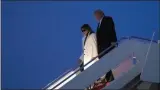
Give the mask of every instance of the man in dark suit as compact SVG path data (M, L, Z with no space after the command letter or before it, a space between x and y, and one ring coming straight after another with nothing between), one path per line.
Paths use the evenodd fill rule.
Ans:
M103 12L104 11L98 10L97 9L94 13L95 16L98 22L97 33L96 31L97 38L97 42L98 46L97 44L98 50L98 54L99 54L106 49L112 45L110 44L117 42L117 39L115 29L114 23L112 17L108 16L105 16ZM103 55L99 56L100 59L104 54L105 54L112 50L114 47L112 47L112 48L105 52Z
M105 16L105 15L102 10L96 10L94 13L95 17L98 22L97 33L96 31L97 40L98 54L99 54L112 45L112 43L118 42L117 41L117 39L115 29L114 23L112 17L108 16ZM107 82L113 81L114 79L114 77L111 69L110 71L106 73L104 80ZM112 50L115 46L111 48L110 49L100 56L98 57L100 58L107 53Z

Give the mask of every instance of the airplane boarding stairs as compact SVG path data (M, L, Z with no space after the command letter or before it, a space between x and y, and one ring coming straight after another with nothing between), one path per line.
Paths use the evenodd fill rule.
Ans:
M159 65L160 61L159 56L159 46L160 44L158 44L154 42L149 44L151 45L150 46L148 50L149 50L148 55L146 58L146 60L143 65L145 67L142 67L141 74L135 74L136 68L138 67L135 67L131 70L121 77L112 82L111 83L110 85L105 87L104 89L120 89L122 90L127 89L132 90L130 89L135 90L160 90L160 72Z
M147 57L149 62L153 57L157 60L154 61L158 61L159 59L160 58L156 55L159 54L157 51L154 52L154 51L159 49L158 46L157 42L155 41L142 38L132 36L130 37L124 37L119 40L118 45L118 46L107 54L105 55L98 61L92 65L84 71L78 74L79 70L79 68L75 69L76 70L71 70L67 72L56 80L50 83L45 87L42 89L84 89L93 83L99 78L109 71L110 70L112 70L115 78L115 80L113 81L107 86L103 89L120 89L126 87L127 84L132 81L135 77L139 76L143 69L143 71L148 73L148 71L142 67L146 67L147 63L146 64L146 59ZM159 80L159 79L156 74L158 73L152 73L155 74L150 76L152 76ZM142 72L142 74L141 76L145 75ZM129 87L131 85L128 85L128 89ZM113 45L112 46L108 48L108 49L112 47ZM154 48L155 49L153 51L152 49ZM151 49L151 53L150 51L150 47ZM157 67L153 67L156 68L157 71ZM102 51L101 55L103 53ZM149 55L148 52L150 52ZM85 64L84 68L86 66ZM157 81L158 83L160 82L158 81ZM90 63L93 61L89 62Z

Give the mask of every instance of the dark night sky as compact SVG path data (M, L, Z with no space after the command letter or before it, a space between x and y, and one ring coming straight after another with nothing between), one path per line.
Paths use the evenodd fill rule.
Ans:
M96 29L97 23L93 15L93 11L100 8L104 11L106 15L112 16L115 22L116 30L118 39L123 36L137 36L147 38L151 38L153 31L160 29L158 25L159 13L158 2L149 2L119 1L110 2L112 1L104 2L97 1L91 2L84 1L78 2L73 2L69 1L63 2L62 1L58 2L54 1L50 2L41 1L33 2L26 1L24 2L2 2L2 88L31 88L29 89L37 88L41 88L53 80L68 69L76 67L79 63L77 61L81 53L81 41L82 35L80 30L81 24L87 23L91 25L94 30ZM154 38L158 40L158 37Z

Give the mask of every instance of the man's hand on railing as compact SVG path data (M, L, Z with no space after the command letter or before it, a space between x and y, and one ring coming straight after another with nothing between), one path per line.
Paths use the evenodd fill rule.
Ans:
M98 57L93 57L92 60L94 60Z
M95 60L96 58L97 57L93 57L92 60Z
M115 45L116 43L117 42L112 42L111 45Z

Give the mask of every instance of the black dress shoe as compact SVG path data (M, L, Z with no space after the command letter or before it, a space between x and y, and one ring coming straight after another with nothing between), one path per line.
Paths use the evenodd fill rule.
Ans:
M113 81L114 79L114 77L112 71L110 69L109 73L108 71L105 77L106 81L109 82Z

